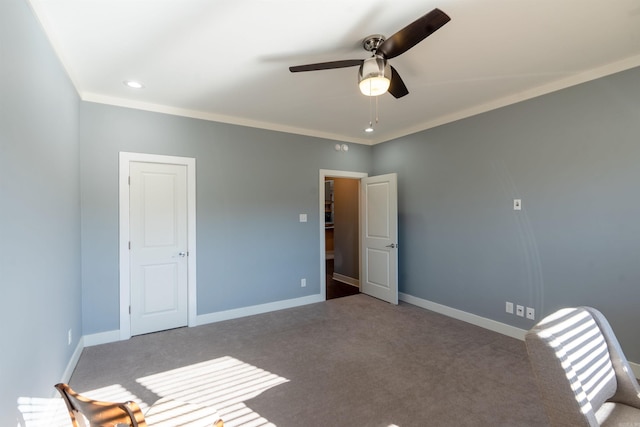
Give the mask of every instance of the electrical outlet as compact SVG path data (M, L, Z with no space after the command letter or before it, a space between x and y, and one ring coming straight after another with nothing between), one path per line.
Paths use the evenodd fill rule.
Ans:
M535 309L530 307L527 307L526 310L526 318L531 320L535 320Z
M513 314L514 312L514 306L512 302L508 302L507 300L506 305L506 309L505 307L506 313Z
M302 287L306 287L306 278L302 278L300 281L300 286Z
M524 317L524 307L521 305L517 305L516 308L516 315L522 317Z
M68 332L68 345L71 345L72 341L72 329L69 329Z

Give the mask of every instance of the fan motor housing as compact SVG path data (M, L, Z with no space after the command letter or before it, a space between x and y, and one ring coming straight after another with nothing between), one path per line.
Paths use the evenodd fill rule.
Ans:
M367 37L363 40L363 48L367 51L371 52L375 52L380 45L385 41L385 37L383 35L379 34L374 34L376 35L371 35Z

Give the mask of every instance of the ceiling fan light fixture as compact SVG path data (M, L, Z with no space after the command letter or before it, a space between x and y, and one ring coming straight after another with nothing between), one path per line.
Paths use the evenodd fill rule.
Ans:
M390 66L386 60L381 55L374 55L374 56L363 61L363 62L359 69L358 77L360 92L366 96L378 96L387 92L390 85L391 75L391 71Z

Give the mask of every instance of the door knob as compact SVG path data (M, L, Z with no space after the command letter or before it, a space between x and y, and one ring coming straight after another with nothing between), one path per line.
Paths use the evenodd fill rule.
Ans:
M394 243L390 243L392 244L386 245L386 247L393 248L397 248L398 246L398 245Z
M187 252L180 252L179 251L178 256L183 257L185 257L187 254Z

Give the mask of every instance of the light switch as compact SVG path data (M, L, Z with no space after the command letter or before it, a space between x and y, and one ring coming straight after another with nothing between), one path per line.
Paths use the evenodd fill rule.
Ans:
M307 222L307 214L300 214L299 216L299 220L301 223L306 222Z
M521 210L522 208L522 203L521 199L514 199L513 202L513 209L516 210Z

